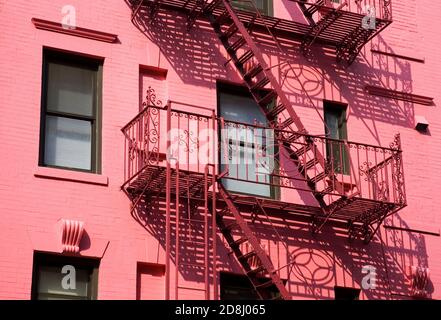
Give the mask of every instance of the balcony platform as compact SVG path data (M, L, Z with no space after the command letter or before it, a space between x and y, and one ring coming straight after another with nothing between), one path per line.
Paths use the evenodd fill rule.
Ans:
M386 216L402 208L401 204L354 197L329 216L332 221L343 222L343 226L350 222L371 225L380 221ZM311 218L325 218L322 209L318 206L312 206L266 198L260 198L252 196L231 193L234 198L234 203L245 212L252 213L255 207L257 198L262 207L269 215L285 219L299 221L299 216L303 216L305 221L311 220ZM147 196L152 195L165 198L167 177L165 165L147 165L140 173L125 184L124 189L130 197L135 198L142 193ZM179 184L177 184L177 172L175 168L171 168L170 183L171 181L171 194L175 197L177 193L176 186L179 185L179 197L190 200L196 205L202 205L204 200L204 192L205 182L210 188L213 176L198 172L194 172L185 170L179 170ZM221 209L226 205L217 195L218 208ZM212 199L213 195L210 191L207 198Z
M145 194L150 194L164 196L166 191L167 174L165 165L148 165L129 181L125 184L124 188L131 197L135 197L140 194L145 190ZM196 201L202 201L204 198L204 193L205 181L207 181L208 187L211 186L212 175L206 175L203 173L195 172L184 170L179 170L179 179L177 176L177 170L172 167L170 177L171 194L176 195L177 193L176 186L179 185L179 196L182 197L189 198Z
M373 29L366 30L361 27L365 14L349 11L326 8L329 12L312 25L275 17L262 15L256 18L256 13L253 12L236 9L237 15L244 25L249 25L254 34L259 33L268 34L268 29L276 37L298 42L302 44L303 53L307 54L309 48L313 43L330 48L334 50L338 60L345 60L350 64L363 46L370 40L387 27L392 21L388 19L376 18L376 23ZM141 0L128 0L131 5L134 12L133 19L140 23L152 17L152 12L158 13L161 10L168 10L182 13L191 16L196 6L196 0ZM213 14L216 18L221 15L224 10L221 6L214 9ZM201 13L196 20L203 21L205 18ZM228 25L228 19L221 24Z
M270 180L256 180L256 175L250 172L246 179L238 174L230 160L239 159L241 149L232 147L229 139L197 135L201 130L212 132L216 128L241 128L257 137L262 127L229 121L215 116L173 109L172 104L180 104L171 101L166 108L149 104L122 129L126 139L125 146L124 184L122 188L130 198L134 207L141 203L146 204L151 201L162 203L167 200L180 199L193 210L215 207L220 216L225 209L231 210L231 206L248 216L261 214L285 221L310 223L313 231L318 232L327 223L331 223L340 229L347 230L349 237L362 237L367 243L386 217L406 206L406 199L401 144L399 135L395 136L394 142L388 147L383 147L304 134L297 132L295 141L280 132L273 134L281 140L275 143L287 144L296 156L295 161L290 158L282 158L298 167L292 170L277 166L267 175ZM278 200L228 192L222 184L223 179L265 184L285 190L289 189L309 193L317 199L317 204L287 199ZM336 150L344 150L350 160L345 174L335 168L333 157L327 157L325 169L318 165L317 150L324 150L329 145ZM221 150L229 150L230 156L222 173L217 172L215 163L221 163ZM270 153L264 157L269 157L268 163L278 162L283 155ZM178 165L174 160L167 166L166 150L172 150L173 159L181 159ZM261 146L256 142L254 159L261 159ZM302 148L307 141L314 141L314 148ZM178 133L169 134L174 126L183 130ZM219 141L219 146L210 145L209 141ZM306 159L299 165L300 156Z

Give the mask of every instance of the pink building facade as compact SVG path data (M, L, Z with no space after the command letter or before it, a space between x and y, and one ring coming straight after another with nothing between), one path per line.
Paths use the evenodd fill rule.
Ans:
M345 7L337 1L317 7L286 0L256 2L260 13L240 5L231 8L228 1L219 1L219 7L192 10L196 2L176 1L41 1L1 1L0 10L1 95L2 99L0 209L0 299L62 298L117 299L232 299L241 297L300 299L389 299L440 298L441 273L437 185L441 183L438 157L441 153L441 117L436 110L440 94L439 50L441 46L436 15L441 4L425 0L347 2ZM377 25L355 34L348 20L368 23L366 3L376 8ZM74 266L77 288L65 288L62 281L70 272L62 267ZM255 157L259 157L272 168L258 175ZM241 139L234 130L222 135L221 128L246 128ZM259 145L272 134L275 144L263 150ZM233 163L251 152L252 164ZM258 101L269 106L266 114L260 110ZM237 47L226 49L222 38L232 47L234 35ZM251 49L250 61L243 56ZM216 34L216 23L222 35Z

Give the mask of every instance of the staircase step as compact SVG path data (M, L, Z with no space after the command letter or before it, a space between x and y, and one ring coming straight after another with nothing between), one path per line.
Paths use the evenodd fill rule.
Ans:
M266 77L264 77L257 82L251 86L251 90L255 91L257 90L261 90L265 89L265 86L270 83L270 80Z
M274 285L274 281L273 283L272 279L269 279L269 280L261 284L254 286L258 289L262 289L267 288Z
M303 173L304 172L312 168L316 165L317 165L318 161L317 163L316 159L312 159L308 161L307 162L304 166L302 165L299 166L299 171Z
M280 130L284 130L290 126L290 125L294 123L293 119L291 118L289 118L287 119L281 123L279 124L279 128Z
M258 103L261 107L266 108L268 105L270 103L278 96L276 92L272 90L267 94L264 97L258 101Z
M239 260L246 261L252 257L256 256L258 254L254 251L251 251L241 256L238 256L237 259Z
M229 18L230 18L229 12L226 10L225 10L215 19L215 23L219 24L220 25L224 23L222 22L224 22Z
M247 242L249 240L245 237L242 237L238 239L231 243L230 244L231 247L235 246L236 247L240 246L243 243Z
M231 45L227 48L227 51L231 53L236 53L246 42L244 38L242 37L241 37L238 39Z
M248 276L254 276L262 272L266 271L265 267L262 265L259 266L259 267L249 271L247 273Z
M238 58L238 63L243 66L244 64L252 58L254 57L254 53L250 50L248 50L242 55Z
M305 10L305 15L310 16L311 16L320 9L318 8L320 7L314 6L310 6L309 8ZM324 5L324 0L319 0L314 4L319 5Z
M297 133L292 133L294 134L290 134L287 138L283 139L287 142L292 143L299 139L299 138L303 136L302 135Z
M305 145L306 146L300 148L294 152L298 158L299 158L307 152L311 150L312 148L312 144L309 144Z
M326 177L326 173L325 172L321 172L321 173L315 176L310 179L311 182L316 183L322 180Z
M228 27L226 31L222 33L222 37L226 39L228 39L230 38L237 33L238 29L236 25L234 23Z
M279 114L283 112L286 108L285 107L282 103L279 103L279 104L267 113L267 117L270 118L274 118Z
M256 76L264 70L260 64L256 64L248 71L244 74L243 78L246 80L254 78Z

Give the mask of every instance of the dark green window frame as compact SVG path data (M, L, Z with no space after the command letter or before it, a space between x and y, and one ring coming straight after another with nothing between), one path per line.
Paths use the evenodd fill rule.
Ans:
M43 53L42 91L41 106L40 144L39 153L39 166L49 167L101 174L101 142L102 86L102 67L103 61L100 59L85 57L74 53L70 53L44 48ZM54 117L75 120L87 121L91 123L91 150L90 169L87 169L50 164L45 162L45 152L47 140L46 135L46 129L47 117ZM85 115L69 113L61 111L48 110L49 63L61 64L62 65L83 68L94 72L94 79L92 115Z
M43 298L60 299L65 299L69 298L72 300L96 300L98 292L98 281L99 259L70 256L59 255L57 254L35 251L33 259L33 271L32 276L31 299L34 300L39 300ZM59 268L60 272L64 265L72 265L77 269L86 270L89 276L87 296L83 297L73 297L60 294L45 293L43 294L39 292L40 280L40 269L46 267L52 267Z
M255 5L260 12L262 14L268 16L273 16L273 0L253 0ZM254 11L254 8L250 5L249 1L236 0L232 0L232 5L238 9L246 11Z
M341 103L329 101L324 101L324 109L325 131L328 138L339 140L337 141L328 140L326 144L326 153L329 162L333 164L335 173L350 174L350 169L349 152L346 145L340 141L348 139L346 113L347 105Z

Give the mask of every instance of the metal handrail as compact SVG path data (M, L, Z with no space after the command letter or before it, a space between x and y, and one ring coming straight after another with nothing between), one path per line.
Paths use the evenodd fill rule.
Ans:
M241 125L258 129L264 129L273 130L278 133L287 134L292 134L294 133L298 135L306 138L317 139L325 140L331 142L340 142L347 143L351 145L373 148L386 151L393 152L402 152L402 150L396 148L379 146L371 144L352 141L350 140L344 140L327 137L321 135L317 135L300 132L289 130L280 129L258 124L252 124L238 121L230 120L225 120L223 117L215 116L216 121L220 121L222 118L225 123L231 123L237 125ZM133 118L124 126L122 127L121 131L126 131L128 127L132 124L151 108L159 110L166 110L166 107L156 106L152 105L148 105L143 109ZM179 109L171 108L171 112L205 118L206 119L211 119L212 116L205 115L194 112L191 112ZM213 111L213 109L173 101L173 103L183 105L188 105L194 107L199 107L200 109Z

